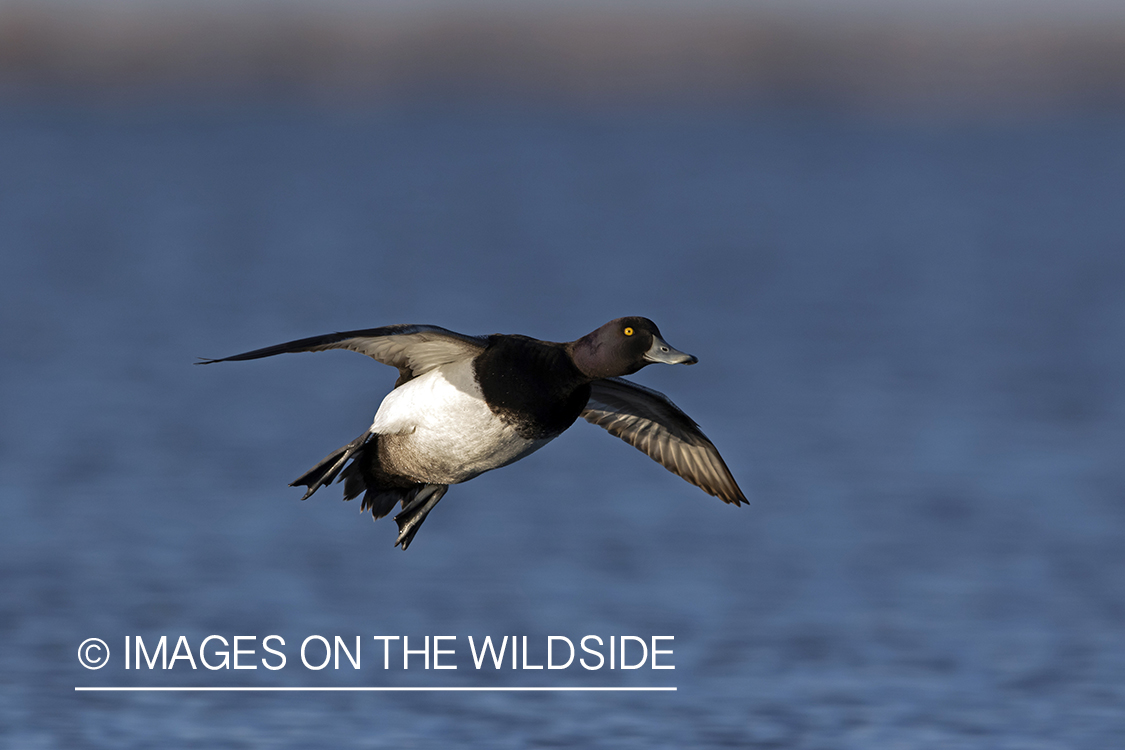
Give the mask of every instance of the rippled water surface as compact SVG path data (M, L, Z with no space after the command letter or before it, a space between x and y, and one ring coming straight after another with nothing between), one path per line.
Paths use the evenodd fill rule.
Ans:
M405 747L1116 748L1125 734L1125 198L1125 124L1118 116L939 124L795 110L398 105L379 108L64 106L0 106L0 507L1 511L0 732L7 747ZM667 393L715 440L752 502L739 510L710 498L594 426L582 423L528 460L451 489L406 553L393 548L393 523L373 524L331 487L302 504L287 482L366 427L396 373L355 354L335 352L199 368L191 362L319 333L399 322L433 323L469 333L513 332L566 341L626 313L653 317L671 344L700 357L697 367L649 367L633 379ZM543 664L547 636L673 636L672 670L475 670L466 638L529 636L529 662ZM124 669L125 636L200 642L209 635L282 635L289 660L283 670ZM676 692L546 693L75 693L75 686L523 686L678 687ZM456 670L384 668L375 635L454 636ZM312 671L299 664L299 642L311 635L364 637L362 667ZM78 644L93 636L110 645L110 666L90 672L76 662Z

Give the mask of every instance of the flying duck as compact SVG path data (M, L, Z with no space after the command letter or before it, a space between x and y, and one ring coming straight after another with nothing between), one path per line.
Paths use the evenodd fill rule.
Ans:
M394 388L383 400L368 431L332 453L289 485L307 487L303 500L340 477L346 501L363 494L362 507L379 520L401 502L401 510L394 518L400 530L395 544L406 550L428 514L451 486L523 458L557 437L581 416L631 444L673 472L712 495L737 506L747 500L717 450L695 422L661 393L621 378L653 363L696 364L697 358L670 347L651 320L639 316L612 320L594 331L569 343L548 342L520 335L469 336L431 325L397 325L328 334L288 342L220 359L203 359L195 364L259 359L285 353L345 349L361 353L400 371Z

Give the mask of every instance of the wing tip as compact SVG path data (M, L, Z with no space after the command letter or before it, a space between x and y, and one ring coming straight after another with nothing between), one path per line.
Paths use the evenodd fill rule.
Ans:
M745 495L737 485L732 486L719 489L705 488L708 493L716 497L725 503L738 507L751 504Z

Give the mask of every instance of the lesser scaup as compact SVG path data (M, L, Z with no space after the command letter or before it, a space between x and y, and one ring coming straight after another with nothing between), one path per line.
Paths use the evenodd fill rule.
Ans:
M562 433L580 416L628 442L670 470L708 493L736 506L747 501L717 450L692 419L662 394L620 378L652 363L695 364L697 359L666 344L654 322L639 316L614 320L570 343L547 342L520 335L468 336L430 325L397 325L311 337L197 364L257 359L284 353L350 349L399 369L399 379L380 405L371 427L364 434L329 455L290 485L308 487L303 500L340 476L346 501L364 494L362 505L378 520L400 503L403 508L394 518L400 528L396 543L405 551L427 515L452 485L523 458Z

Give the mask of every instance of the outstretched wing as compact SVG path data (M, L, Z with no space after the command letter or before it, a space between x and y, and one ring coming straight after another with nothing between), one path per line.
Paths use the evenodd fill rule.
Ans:
M204 359L196 364L209 364L217 362L251 360L286 353L324 351L334 349L346 349L367 355L382 363L398 368L400 376L396 386L441 365L476 356L487 346L487 339L457 333L437 326L404 324L368 329L335 333L301 339L219 359Z
M642 451L669 470L725 502L739 505L747 500L715 447L699 428L696 423L661 393L619 378L596 380L591 385L591 397L582 415L586 420L603 428Z

